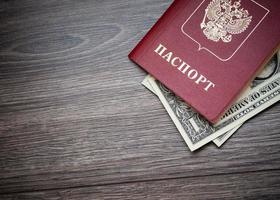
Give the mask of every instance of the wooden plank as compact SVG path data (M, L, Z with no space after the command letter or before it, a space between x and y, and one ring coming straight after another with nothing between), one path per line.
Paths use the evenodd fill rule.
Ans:
M97 1L54 0L45 2L31 0L18 3L14 1L0 1L0 151L0 193L17 192L109 184L136 181L143 181L170 178L186 177L280 169L280 134L279 103L249 122L220 150L211 144L196 153L190 153L178 132L157 99L139 84L146 74L127 59L127 54L147 31L171 2L162 0L152 1L145 0Z
M187 178L166 180L145 182L120 184L91 187L73 188L61 190L45 191L5 195L0 195L0 199L7 200L19 199L21 200L38 199L42 200L47 199L59 200L57 199L77 200L75 199L84 200L102 200L106 199L115 200L138 200L147 199L151 200L155 199L174 200L221 200L237 200L241 199L264 200L278 200L280 196L280 171L272 171L270 172L259 172L240 174L235 174L216 176L205 177Z

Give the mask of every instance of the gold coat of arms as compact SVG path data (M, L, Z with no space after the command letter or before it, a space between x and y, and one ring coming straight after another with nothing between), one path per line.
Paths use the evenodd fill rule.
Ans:
M241 7L241 0L236 1L232 2L231 0L212 0L209 4L205 10L205 14L202 22L200 26L203 31L204 35L210 40L217 42L221 40L226 43L230 43L232 39L232 35L239 34L243 32L247 29L250 24L252 20L252 16L249 16L249 12Z

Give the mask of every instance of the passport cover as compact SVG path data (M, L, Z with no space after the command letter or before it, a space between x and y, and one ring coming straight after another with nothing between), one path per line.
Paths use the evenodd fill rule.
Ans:
M278 24L280 20L280 0L175 0L167 10L147 34L132 51L129 55L130 59L139 65L179 96L208 120L213 123L217 122L222 115L238 96L244 88L257 74L264 65L276 51L279 46L280 40L280 27Z

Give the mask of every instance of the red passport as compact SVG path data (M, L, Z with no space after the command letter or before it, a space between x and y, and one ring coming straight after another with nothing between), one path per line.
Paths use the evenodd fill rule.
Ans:
M133 50L129 55L129 58L139 65L179 96L212 123L216 122L239 95L245 86L256 76L259 71L275 52L279 46L280 40L280 0L275 0L175 0L168 9L147 34Z

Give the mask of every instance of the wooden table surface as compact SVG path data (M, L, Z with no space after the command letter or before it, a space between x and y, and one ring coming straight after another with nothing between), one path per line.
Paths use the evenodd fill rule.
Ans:
M220 149L211 144L194 153L190 152L158 99L140 84L146 73L128 60L127 55L171 3L171 0L51 0L45 1L27 0L23 1L3 0L0 3L0 194L0 200L45 199L57 200L62 199L121 199L168 199L175 200L218 199L280 199L280 103L275 105L249 121Z

